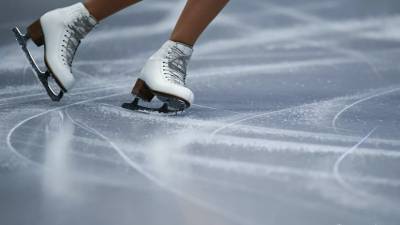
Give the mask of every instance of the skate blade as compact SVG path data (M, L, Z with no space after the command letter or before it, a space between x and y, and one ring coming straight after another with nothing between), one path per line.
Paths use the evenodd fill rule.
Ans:
M142 100L147 102L151 102L151 101L154 97L155 96L161 101L168 104L168 107L173 109L174 110L181 111L189 107L190 103L181 98L178 97L173 95L153 90L147 85L145 81L139 78L136 82L131 93Z
M169 107L168 103L164 103L160 108L155 108L147 107L140 105L139 104L140 98L136 97L133 102L130 103L126 103L122 104L122 108L123 108L134 111L151 112L155 112L167 114L176 114L179 112L183 112L183 109L176 109Z
M185 110L188 106L185 101L184 101L180 99L175 97L162 95L157 95L156 93L156 97L162 102L164 102L164 104L167 104L170 109L174 110L181 111Z
M31 65L33 71L36 76L45 89L48 95L52 101L56 101L57 102L61 100L64 94L65 90L63 90L63 87L59 85L57 80L54 75L53 75L48 71L44 72L40 70L36 62L27 47L27 41L31 38L26 34L22 34L18 28L19 27L16 27L12 29L17 41L25 55L28 61ZM56 88L51 87L49 83L49 79L50 77L54 79L56 82L60 90L58 92L54 89Z

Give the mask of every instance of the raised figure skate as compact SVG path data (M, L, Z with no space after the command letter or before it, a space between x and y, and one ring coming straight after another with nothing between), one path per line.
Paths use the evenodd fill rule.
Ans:
M97 23L96 19L91 15L82 3L78 3L71 6L50 11L45 14L38 20L29 26L26 34L22 34L16 26L13 30L17 40L25 54L39 80L43 85L52 101L60 101L64 93L71 89L75 81L75 79L71 71L72 63L77 49L81 41L92 29ZM27 43L30 38L38 47L44 45L44 61L47 68L47 72L42 72L39 68L27 47ZM60 89L58 94L49 84L49 77L54 79Z
M178 112L187 109L192 103L194 98L193 93L190 89L186 87L187 66L193 51L193 49L187 45L169 40L154 54L150 57L141 71L139 76L133 88L132 93L135 97L134 102L122 104L122 107L133 110L156 111L162 113ZM164 104L159 108L150 108L139 105L139 100L149 102L156 96Z

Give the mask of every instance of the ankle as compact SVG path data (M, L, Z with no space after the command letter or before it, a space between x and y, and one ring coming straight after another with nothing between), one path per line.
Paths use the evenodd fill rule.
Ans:
M193 48L195 43L192 41L182 39L173 37L169 37L171 38L169 40L183 45L190 48Z

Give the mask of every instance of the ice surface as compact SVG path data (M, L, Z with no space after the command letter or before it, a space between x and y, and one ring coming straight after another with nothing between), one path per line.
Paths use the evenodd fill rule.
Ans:
M51 102L35 79L10 31L13 25L24 26L47 10L69 4L74 1L39 1L16 0L11 3L1 2L0 51L0 224L9 225L29 224L33 225L76 224L89 225L174 224L244 224L315 225L358 224L367 225L398 224L400 220L400 30L400 2L393 0L374 1L356 0L322 1L312 0L285 1L245 0L232 1L197 43L189 69L188 84L196 94L195 105L183 115L171 116L128 112L120 107L121 103L131 101L130 90L143 63L168 37L184 1L145 1L105 21L87 37L79 49L73 68L79 82L60 104ZM40 57L42 49L33 49L33 53Z

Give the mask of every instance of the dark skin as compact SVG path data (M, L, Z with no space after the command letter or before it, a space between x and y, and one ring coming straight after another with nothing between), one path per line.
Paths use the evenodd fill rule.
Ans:
M186 44L186 45L193 46L201 34L212 21L230 0L187 0L187 2L170 37L170 40ZM113 14L140 1L138 0L86 0L84 3L92 15L99 21L100 21Z

